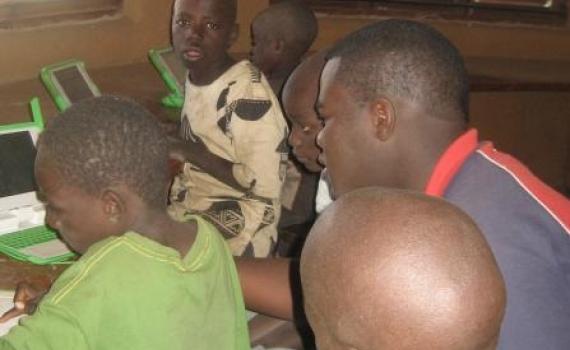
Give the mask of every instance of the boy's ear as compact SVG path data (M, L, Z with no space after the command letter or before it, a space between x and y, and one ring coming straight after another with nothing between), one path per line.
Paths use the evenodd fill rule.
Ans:
M385 141L390 138L394 131L396 123L396 112L393 103L387 98L382 97L373 101L369 106L369 111L374 132L377 138L381 141Z
M101 199L103 203L103 211L112 221L117 219L126 212L126 207L125 202L120 193L112 189L107 189L102 192Z
M234 23L232 29L230 33L228 45L228 49L233 45L234 45L237 40L239 36L240 28L238 23Z
M285 42L283 39L279 38L272 40L272 46L273 50L277 53L280 53L284 50L285 46Z

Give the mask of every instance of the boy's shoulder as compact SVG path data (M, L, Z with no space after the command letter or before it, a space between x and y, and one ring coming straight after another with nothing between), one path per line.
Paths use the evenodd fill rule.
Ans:
M238 62L223 75L221 82L224 90L227 90L228 98L233 99L265 99L272 100L276 98L270 85L261 71L248 60L243 60Z
M195 240L185 257L180 257L179 253L173 249L160 244L135 232L128 232L120 236L113 236L96 243L77 261L66 270L55 282L50 292L46 297L51 303L58 304L68 297L75 294L82 295L86 290L95 286L99 289L112 288L118 283L124 283L129 280L133 281L153 273L163 274L173 270L193 272L213 257L223 255L226 247L223 239L213 225L198 217L192 216L198 223L198 228Z

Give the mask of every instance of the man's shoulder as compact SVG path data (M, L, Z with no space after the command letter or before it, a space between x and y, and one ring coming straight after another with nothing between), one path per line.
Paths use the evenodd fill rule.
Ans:
M555 226L559 225L561 229L570 234L570 201L562 195L547 185L529 170L526 166L510 155L501 152L490 146L479 148L465 162L457 174L446 192L444 196L471 202L479 200L487 203L485 211L497 210L501 212L509 212L513 210L520 212L524 211L542 216L546 221L553 221Z

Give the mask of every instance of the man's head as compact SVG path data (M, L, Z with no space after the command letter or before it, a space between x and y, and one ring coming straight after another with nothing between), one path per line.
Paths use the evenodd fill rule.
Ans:
M465 349L478 350L495 348L506 301L505 286L495 260L483 236L470 218L454 206L442 200L410 192L372 188L365 188L343 195L320 216L309 235L301 256L301 275L307 316L316 336L318 349L356 349L361 350L384 349Z
M318 29L317 21L312 11L300 1L284 1L272 5L255 17L251 27L251 33L252 47L250 53L251 61L267 76L271 76L274 71L289 70L295 66L310 47L316 37Z
M122 234L128 228L131 220L137 216L139 209L165 210L170 178L168 168L168 146L166 137L151 114L133 101L111 96L103 96L78 102L51 121L39 138L35 169L36 177L41 194L46 203L47 221L50 226L56 229L73 249L82 253L93 243L110 235Z
M351 34L330 50L321 78L320 92L317 107L325 125L318 139L324 154L322 160L329 170L334 192L339 195L352 189L365 186L378 185L404 188L421 189L427 179L421 177L431 169L413 170L421 161L425 164L432 162L430 158L445 149L447 142L455 138L464 128L466 124L468 84L463 62L456 48L438 32L426 25L404 20L387 20L370 25Z
M292 73L284 85L282 95L282 102L285 114L291 124L291 129L288 140L294 155L309 171L318 172L323 168L317 161L320 151L316 144L316 137L322 126L315 109L315 105L319 88L318 84L321 71L325 62L324 59L326 52L320 52L305 59Z
M193 69L198 71L214 69L222 65L228 58L227 51L237 38L238 28L236 21L237 5L236 0L176 0L173 7L172 22L172 40L175 51L192 74Z

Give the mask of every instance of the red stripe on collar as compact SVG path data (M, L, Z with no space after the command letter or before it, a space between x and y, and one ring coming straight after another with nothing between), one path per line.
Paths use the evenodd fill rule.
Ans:
M468 157L475 151L478 146L478 133L476 129L470 129L458 138L450 145L437 162L425 189L426 194L439 197L443 196L448 185Z

